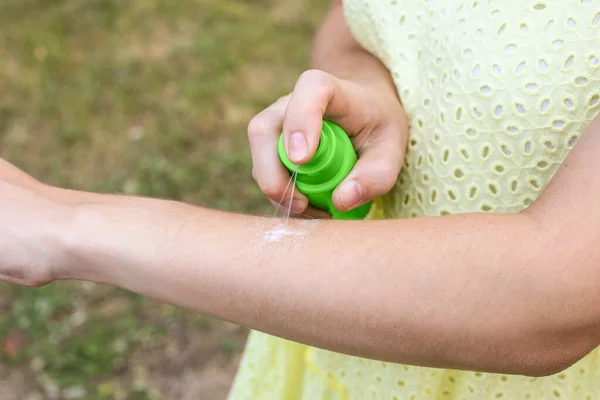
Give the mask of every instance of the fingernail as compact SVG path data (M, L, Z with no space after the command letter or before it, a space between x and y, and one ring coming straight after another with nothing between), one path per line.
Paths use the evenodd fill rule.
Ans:
M342 205L346 210L350 210L354 207L363 199L364 193L362 187L358 182L354 181L350 181L345 183L340 187L339 191L339 195L340 201Z
M290 153L289 156L291 162L295 163L304 158L307 152L307 146L308 148L307 142L304 136L301 132L294 132L291 136L289 142Z

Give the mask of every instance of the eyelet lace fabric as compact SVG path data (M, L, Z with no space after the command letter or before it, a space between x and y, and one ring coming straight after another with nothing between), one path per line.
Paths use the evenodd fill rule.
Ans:
M392 217L411 217L423 215L444 215L467 212L516 212L531 204L539 195L580 135L600 109L600 2L595 0L521 1L398 1L351 0L346 2L346 15L352 30L361 44L384 62L391 71L410 121L410 139L406 163L395 190L385 200L385 213Z
M389 218L404 218L475 212L511 213L521 211L536 200L580 136L600 110L600 0L471 0L344 0L346 19L356 39L387 66L391 72L410 122L410 135L405 164L394 189L376 202L376 216ZM554 376L537 378L416 367L378 362L311 348L257 332L252 332L229 400L252 399L286 400L365 399L413 400L428 399L466 400L497 399L570 399L600 400L600 357L597 349L573 366Z

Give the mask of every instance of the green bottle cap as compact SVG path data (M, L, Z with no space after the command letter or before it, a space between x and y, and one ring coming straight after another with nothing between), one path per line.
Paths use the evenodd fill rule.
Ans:
M284 146L283 134L280 135L278 150L281 161L290 172L294 172L298 168L296 183L297 189L306 196L313 207L330 212L334 219L348 219L353 220L362 219L369 213L371 202L345 212L340 212L332 203L332 193L351 171L357 160L357 156L350 139L340 126L332 122L324 120L319 144L314 156L305 164L297 166L290 161L287 157Z

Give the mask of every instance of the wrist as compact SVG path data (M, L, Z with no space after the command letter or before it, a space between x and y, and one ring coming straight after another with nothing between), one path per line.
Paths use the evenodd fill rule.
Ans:
M62 258L62 265L56 273L56 279L89 281L99 283L112 283L107 280L110 276L107 267L113 264L102 256L103 241L112 240L112 235L107 233L106 222L101 210L101 203L95 203L90 201L70 200L67 206L69 210L67 219L58 232L58 245L61 250Z
M20 251L11 261L21 267L25 265L32 267L24 270L21 283L30 286L39 286L47 284L55 280L67 279L70 274L70 266L68 254L68 247L65 240L70 229L73 210L70 204L59 200L55 195L59 191L54 188L40 186L36 188L35 203L30 206L38 214L29 224L25 224L23 233L17 232L16 239L19 240L19 236L26 240L19 245ZM21 199L26 203L27 199Z
M80 257L80 253L86 240L83 236L80 228L81 224L79 221L81 217L81 205L68 197L61 189L57 189L53 194L55 201L61 201L63 206L66 210L62 222L56 225L56 228L53 234L54 238L54 245L58 250L60 263L56 267L54 271L54 277L58 280L86 280L81 271L83 268Z
M87 197L81 198L71 205L70 219L66 229L62 231L61 241L65 256L65 268L61 279L73 279L120 286L137 278L137 266L155 263L155 251L159 246L153 234L157 214L172 214L177 212L177 207L172 207L175 202L157 199L107 195L86 193Z

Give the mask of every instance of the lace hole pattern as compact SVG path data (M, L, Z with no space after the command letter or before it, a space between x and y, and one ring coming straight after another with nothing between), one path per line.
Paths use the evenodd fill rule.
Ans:
M589 12L591 4L569 1L585 12L557 13L555 4L548 1L520 4L517 14L509 7L500 7L489 1L473 3L457 1L455 8L425 1L420 18L415 18L398 7L403 30L411 44L402 43L395 59L396 42L387 39L386 46L372 46L371 51L390 60L387 65L394 71L395 81L401 93L410 93L410 98L401 98L412 121L411 136L419 138L406 154L407 164L417 168L403 168L406 185L399 185L388 197L396 197L396 193L409 193L409 201L403 194L388 203L396 205L390 215L409 216L416 209L421 215L481 211L517 212L536 199L547 184L548 178L520 185L519 190L503 192L497 188L512 188L512 179L527 170L546 172L549 177L558 167L581 133L582 123L598 112L600 100L599 86L600 54L599 46L572 46L586 36L598 35L600 15ZM428 201L418 202L413 181L439 186L438 190L449 204ZM474 202L467 203L459 199L470 198L469 182L474 182L480 187L490 187L494 178L499 180L493 184L497 191L478 191ZM500 198L499 193L508 193L511 199L500 204L485 197ZM488 15L489 24L481 27L479 15ZM382 22L373 21L379 32L388 32ZM461 42L441 33L458 30L454 37L461 37ZM428 68L411 68L416 62L423 64ZM500 57L486 57L490 53L497 52ZM409 40L408 36L418 36L420 41ZM381 20L393 20L392 16L384 15ZM461 183L452 190L450 182ZM424 157L429 151L438 156ZM441 90L444 96L434 95Z

